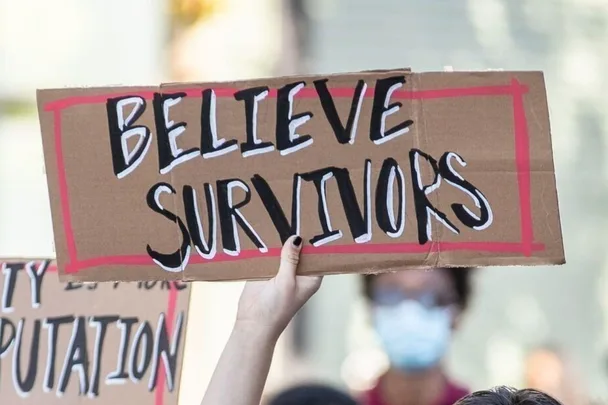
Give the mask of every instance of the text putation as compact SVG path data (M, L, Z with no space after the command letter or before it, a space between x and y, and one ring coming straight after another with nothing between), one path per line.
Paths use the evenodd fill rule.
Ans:
M302 235L307 242L302 265L304 273L326 273L372 271L409 267L561 263L563 257L543 74L498 72L415 74L405 70L311 77L282 78L231 83L173 84L152 88L49 90L38 93L48 169L57 174L48 182L53 193L53 214L60 270L68 280L130 280L135 278L210 280L270 277L282 243L292 234ZM526 118L531 108L540 122L530 127ZM549 187L553 192L534 193L537 189ZM535 221L536 212L543 212L543 221Z
M54 272L57 268L47 260L26 262L3 262L0 285L2 292L0 307L0 388L3 400L10 404L24 399L36 403L77 403L83 395L101 403L123 403L127 397L130 401L145 404L176 404L185 335L186 310L189 297L188 286L178 281L93 284L60 284Z

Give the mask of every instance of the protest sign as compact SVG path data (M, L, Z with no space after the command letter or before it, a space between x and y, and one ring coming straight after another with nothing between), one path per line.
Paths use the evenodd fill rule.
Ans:
M47 260L1 262L0 287L2 293L0 306L0 396L2 403L61 404L77 404L86 398L88 402L102 404L122 404L177 405L185 338L186 314L190 292L189 285L178 281L165 282L61 284L55 273L57 269L55 264Z
M175 83L152 87L127 87L39 90L38 98L59 268L62 279L87 281L172 279L193 280L263 279L275 274L282 242L295 233L305 240L300 272L310 274L379 271L411 267L562 264L564 260L544 78L541 72L461 72L413 73L406 69L398 71L372 71L335 75L289 77L225 83Z

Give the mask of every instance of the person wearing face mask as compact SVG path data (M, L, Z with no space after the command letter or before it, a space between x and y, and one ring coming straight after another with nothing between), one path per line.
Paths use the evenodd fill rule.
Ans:
M362 405L451 405L463 397L469 394L468 390L451 381L446 375L442 363L450 344L452 333L456 327L463 311L467 306L470 290L470 278L471 268L459 268L455 269L440 268L432 270L413 270L363 276L364 292L369 301L374 328L390 363L388 371L381 376L374 388L364 394L361 399Z
M219 359L200 405L260 405L275 347L280 336L298 311L315 293L321 285L322 277L297 275L297 269L303 241L300 236L291 236L281 250L281 258L278 271L273 279L247 282L242 292L232 332ZM425 347L424 355L413 361L415 351L409 348L413 345L392 344L392 359L399 359L399 370L389 371L382 381L381 394L385 404L508 405L560 405L558 401L546 394L532 389L519 390L503 386L477 392L464 396L465 391L447 383L442 373L434 372L431 359L442 357L430 354L444 351L427 348L447 346L439 343L442 339L430 339L417 333L409 341L419 348ZM404 301L403 310L395 310L400 316L392 314L377 323L383 328L390 323L408 325L405 329L412 332L415 326L427 326L436 331L445 329L445 316L428 316L410 301L420 301L429 312L443 308L464 308L468 291L468 277L452 282L443 270L426 274L417 272L416 282L409 276L380 276L369 283L375 302L374 306L397 306ZM353 403L350 398L326 386L313 385L297 387L272 400L274 404L301 404L349 405ZM405 317L416 318L416 322L398 322L393 319ZM385 336L385 342L392 341L396 335ZM415 371L403 371L415 363ZM457 309L450 316L453 323ZM376 289L376 281L381 288ZM422 343L431 340L435 343Z

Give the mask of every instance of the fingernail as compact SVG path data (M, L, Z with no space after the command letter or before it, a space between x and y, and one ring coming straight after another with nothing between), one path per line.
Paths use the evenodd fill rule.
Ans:
M295 247L299 247L300 246L302 242L302 238L299 236L298 236L293 240L293 244Z

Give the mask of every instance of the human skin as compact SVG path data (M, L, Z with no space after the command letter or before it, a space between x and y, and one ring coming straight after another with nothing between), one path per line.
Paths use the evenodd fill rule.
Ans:
M231 334L214 371L201 405L259 405L268 374L276 342L290 321L299 310L320 287L323 277L301 276L296 275L302 243L302 238L293 235L283 246L279 268L275 277L269 280L247 282L240 298L236 320Z

